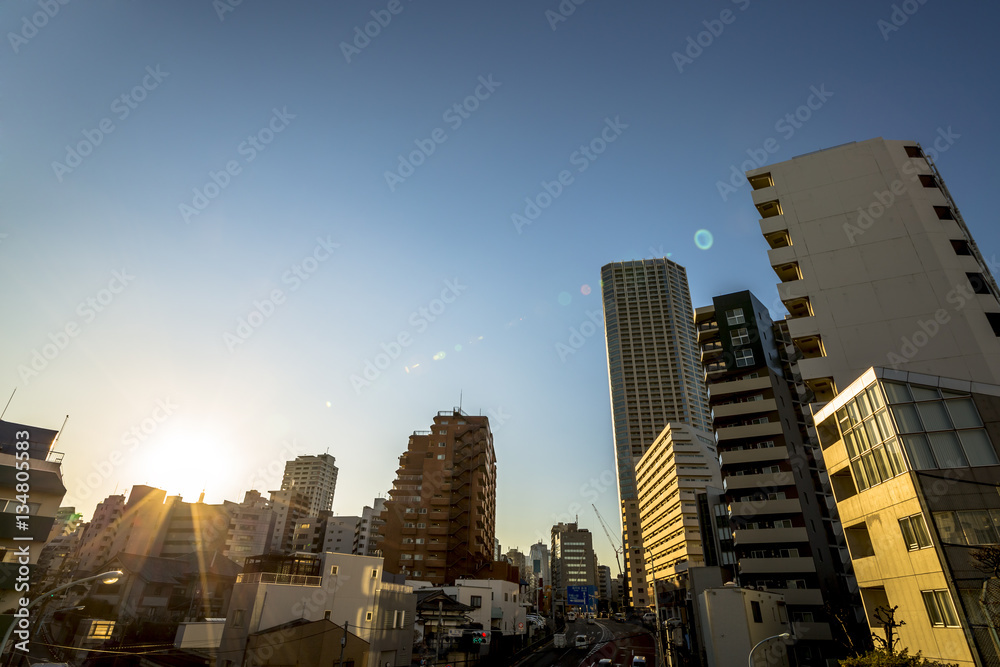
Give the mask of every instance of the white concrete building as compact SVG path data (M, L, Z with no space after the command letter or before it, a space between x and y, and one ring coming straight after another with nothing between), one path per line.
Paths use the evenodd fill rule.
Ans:
M353 552L354 540L361 518L360 516L333 516L326 519L323 551L329 552L350 554Z
M746 667L751 649L761 641L785 633L791 633L782 595L728 585L718 588L707 589L699 596L698 609L702 631L700 639L705 650L709 664L715 667ZM788 667L788 643L781 639L774 639L759 647L753 654L753 667Z
M381 516L385 508L386 498L375 498L372 506L365 506L356 528L352 552L357 555L375 556L378 537L381 533L381 526L384 525L384 520Z
M409 667L411 657L416 600L412 587L397 581L398 577L384 572L382 558L344 554L324 553L263 556L249 559L233 590L218 656L219 667L234 667L262 662L262 656L247 655L245 648L250 635L283 625L299 619L310 621L330 619L370 644L366 667ZM278 631L274 639L280 642L282 634Z
M303 494L308 500L308 515L317 517L323 512L332 510L334 496L338 472L334 457L328 454L298 456L295 460L286 462L281 487L282 491L293 490Z
M799 362L802 376L818 402L826 402L872 365L988 383L1000 383L1000 307L996 282L936 168L916 142L875 139L838 146L747 172L754 203L761 216L760 228L769 245L769 262L780 279L779 297L789 311L788 331L805 358Z

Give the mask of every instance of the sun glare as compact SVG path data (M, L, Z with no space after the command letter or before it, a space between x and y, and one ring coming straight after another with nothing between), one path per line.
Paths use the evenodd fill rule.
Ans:
M203 490L206 494L206 502L212 502L208 497L215 497L225 490L228 471L234 468L233 453L225 439L206 433L184 429L164 434L148 443L144 458L145 484L166 490L168 496L181 495L186 502L196 502Z

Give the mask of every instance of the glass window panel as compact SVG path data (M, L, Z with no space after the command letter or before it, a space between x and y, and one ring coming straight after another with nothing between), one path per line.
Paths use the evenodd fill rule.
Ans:
M877 467L875 463L873 455L870 453L861 457L861 461L863 462L866 475L867 475L871 486L881 483L884 479Z
M869 486L859 458L851 462L851 467L853 475L854 475L855 483L859 492L867 489Z
M934 522L941 540L945 542L956 544L967 544L962 528L955 518L954 512L947 511L933 513Z
M873 410L877 410L885 406L879 389L877 383L867 389L867 394Z
M857 443L857 439L853 432L847 432L844 437L845 447L847 451L849 458L855 458L858 454Z
M920 424L915 407L912 405L905 404L903 405L897 405L892 407L892 411L899 433L917 433L923 430Z
M943 403L939 401L933 402L926 402L918 404L916 406L926 431L932 431L947 430L952 428L951 422Z
M915 401L931 400L939 398L940 396L938 389L936 388L917 385L910 385L911 392Z
M890 438L884 445L890 464L894 476L901 474L906 471L906 466L898 442L895 438Z
M966 392L959 392L942 389L941 392L943 397L946 398L967 397L970 395Z
M903 538L908 550L914 550L918 548L917 541L910 524L910 519L907 517L899 520L899 524L903 537Z
M944 622L938 603L933 591L922 591L922 595L928 614L929 619L932 626L943 626Z
M967 541L971 545L997 544L997 538L993 527L992 520L987 510L964 510L956 512Z
M892 437L895 433L891 423L887 410L882 409L876 413L875 418L878 422L880 430L884 438Z
M869 439L873 447L880 443L885 439L879 431L878 427L874 418L868 418L863 424Z
M1000 535L1000 509L991 509L987 511L989 511L994 528L998 535Z
M922 514L910 517L911 526L918 545L920 548L933 546Z
M957 614L952 601L949 590L937 590L935 594L944 619L945 626L958 627L959 625Z
M842 431L848 430L851 426L847 413L846 409L842 408L836 412L836 416L837 420L840 425Z
M997 465L1000 461L994 448L985 430L981 429L958 431L965 453L971 466Z
M858 411L857 407L854 402L855 401L851 401L846 404L845 409L846 409L852 425L857 424L860 420Z
M917 470L938 468L924 435L914 435L912 436L903 436L903 442L908 458L912 468Z
M859 425L859 427L855 428L853 432L855 435L857 445L860 453L866 452L871 448L872 444L869 440L865 429Z
M954 432L948 431L946 432L934 433L928 434L929 441L936 460L941 468L947 468L966 467L970 464L964 453Z
M872 411L868 402L867 396L865 392L860 392L855 399L859 409L862 419L870 416Z
M883 447L878 447L872 450L872 457L881 478L884 480L892 478L894 475L889 464L888 458Z
M971 399L958 399L945 402L955 424L955 428L972 428L981 427L982 423L975 405Z
M882 386L890 403L904 403L912 400L908 387L906 385L893 382L882 382Z

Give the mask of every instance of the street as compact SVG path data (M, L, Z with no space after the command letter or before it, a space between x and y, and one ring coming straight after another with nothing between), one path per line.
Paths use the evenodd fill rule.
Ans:
M517 667L590 667L602 659L609 658L614 666L630 667L633 656L642 656L646 658L649 666L653 667L656 663L655 639L641 625L615 622L609 619L599 619L593 624L588 624L583 619L566 625L567 648L553 649L550 643L547 648L525 658ZM575 638L579 634L587 635L588 647L578 649L573 647Z

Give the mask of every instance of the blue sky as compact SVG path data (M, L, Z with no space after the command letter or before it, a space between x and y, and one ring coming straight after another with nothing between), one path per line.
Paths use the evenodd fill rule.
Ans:
M614 572L613 555L589 506L592 501L618 530L606 364L601 330L571 354L557 352L600 311L599 269L605 262L666 255L687 267L695 307L722 293L750 288L767 305L777 297L747 184L722 197L717 184L763 153L771 163L842 143L880 136L932 144L941 131L954 137L937 164L987 258L1000 246L988 195L1000 173L995 120L1000 84L992 73L1000 55L993 32L1000 8L968 1L800 3L791 1L576 3L555 0L315 2L15 2L0 6L6 44L0 46L0 256L3 395L18 388L5 419L56 429L70 415L62 440L67 498L88 516L100 498L143 482L195 499L203 486L209 503L276 488L285 457L329 450L341 469L334 510L353 515L390 486L408 435L458 403L493 420L499 475L497 534L505 548L547 539L551 523L578 515ZM825 98L803 123L782 121L815 93ZM693 241L699 229L712 234L707 250ZM368 362L383 366L358 383Z

